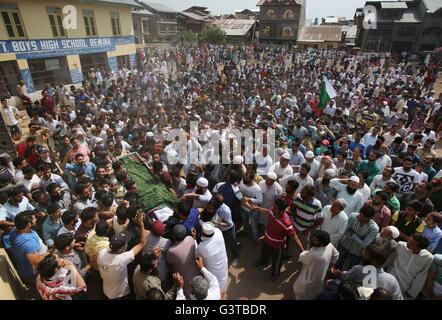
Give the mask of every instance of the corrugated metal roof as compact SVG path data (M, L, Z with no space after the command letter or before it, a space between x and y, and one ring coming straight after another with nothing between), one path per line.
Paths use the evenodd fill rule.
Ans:
M134 0L90 0L90 2L97 2L114 4L118 4L131 6L136 7L141 7L141 5Z
M181 12L177 13L182 15L198 21L209 21L211 20L209 16L201 16L196 14L192 12Z
M381 8L384 9L408 9L408 7L406 3L404 2L381 2Z
M151 8L155 11L169 13L177 13L177 11L163 4L158 3L154 3L145 1L139 1L143 4Z
M132 11L132 14L147 15L152 15L154 14L149 11L145 9L140 10Z
M321 42L324 41L336 42L340 42L342 38L342 26L312 26L308 27L303 27L300 34L298 41L310 42L315 41Z
M426 8L428 13L434 13L440 9L442 8L442 1L440 0L423 0L423 2Z
M228 36L243 36L247 34L256 22L256 20L236 19L220 19L218 20L214 20L212 23L217 26L221 28L224 32L225 31Z

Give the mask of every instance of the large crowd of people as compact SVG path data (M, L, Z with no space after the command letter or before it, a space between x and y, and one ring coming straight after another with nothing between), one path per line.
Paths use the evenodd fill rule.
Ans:
M31 298L49 300L91 299L184 300L215 300L228 298L229 268L244 268L244 242L250 242L254 252L245 255L255 257L253 268L271 267L271 278L253 279L258 282L277 281L284 263L296 263L300 271L293 284L293 299L346 300L369 299L373 300L442 299L442 203L442 169L434 148L442 130L441 95L435 96L434 85L437 79L437 61L416 55L381 53L350 50L287 49L244 45L194 45L138 49L136 67L121 66L114 71L101 67L89 70L81 86L67 88L63 83L46 84L41 99L31 99L23 83L19 83L19 103L29 118L29 125L24 129L20 113L6 97L1 100L1 114L16 144L16 156L0 155L0 183L1 191L0 225L2 242ZM145 165L178 199L172 216L165 222L147 212L137 197L142 192L128 174L120 157L137 152ZM238 141L231 131L257 129L274 133L275 141L264 137ZM328 79L338 95L324 104L321 95L324 78ZM169 132L178 128L185 143L169 139ZM191 150L196 150L204 161L190 162ZM205 139L196 139L190 134L195 128L205 133ZM226 144L242 152L222 154ZM229 163L212 161L221 154ZM221 143L215 145L210 138L216 136Z

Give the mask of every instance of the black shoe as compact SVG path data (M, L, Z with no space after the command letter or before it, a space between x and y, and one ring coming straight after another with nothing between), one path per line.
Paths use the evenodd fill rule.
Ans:
M260 261L258 261L254 263L253 266L255 268L263 267L265 265Z

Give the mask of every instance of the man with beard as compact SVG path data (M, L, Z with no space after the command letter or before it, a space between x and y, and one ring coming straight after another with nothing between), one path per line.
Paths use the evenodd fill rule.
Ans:
M353 176L349 179L332 179L330 182L330 186L336 189L337 193L336 197L346 200L347 206L344 211L349 215L354 212L358 212L361 207L362 207L363 203L363 196L358 189L359 187L360 180L357 176ZM342 184L341 182L347 181L347 185Z
M388 226L383 228L377 236L375 244L382 249L387 259L384 265L385 268L389 267L392 263L395 257L396 246L397 244L396 239L400 236L400 231L396 227L392 226Z
M6 191L8 199L3 205L0 209L0 226L14 226L13 221L16 215L21 212L36 209L30 203L28 198L24 197L23 192L23 185L17 185Z
M98 205L93 196L91 188L84 184L79 184L75 187L74 191L78 198L76 202L74 203L73 207L75 211L76 211L78 215L86 208L91 207L97 207Z
M375 216L375 211L372 206L365 206L361 208L359 213L354 212L349 215L348 223L346 232L340 242L338 248L340 256L336 266L342 270L348 270L357 264L359 264L362 258L362 253L363 249L374 243L379 229L376 223L371 219Z
M394 169L390 166L386 166L380 175L376 175L373 179L370 185L370 189L372 193L373 192L378 189L383 189L386 183L389 182L394 182L392 176L394 173Z
M308 185L313 187L314 183L314 180L309 176L310 166L309 164L305 163L303 163L300 168L300 171L287 179L288 180L294 180L298 182L298 187L296 191L298 195L304 187ZM287 182L283 182L284 186Z
M393 175L393 179L398 183L399 187L398 192L398 198L400 194L400 198L408 193L413 191L415 186L419 181L419 175L413 168L413 159L410 157L406 157L404 160L403 166L395 168L395 172Z
M406 299L416 299L416 298L423 288L425 283L428 272L433 260L433 255L425 249L429 246L429 240L421 234L413 234L406 242L402 241L398 242L396 249L396 255L391 268L387 271L396 278L400 286L402 293Z
M194 193L190 193L184 194L181 200L185 201L189 199L193 199L192 209L193 208L205 208L212 197L211 193L208 189L209 183L207 179L202 177L197 180L196 185L196 189Z
M320 178L316 181L314 185L315 191L315 196L321 203L323 207L331 204L332 200L337 198L336 197L337 193L336 189L330 186L330 183L331 179L335 178L336 174L336 172L332 169L327 169L324 174L323 178Z
M62 209L69 209L71 205L71 195L69 191L62 189L55 183L51 183L46 187L46 191L49 193L50 197L49 205L55 204L59 206L61 210Z
M422 209L419 214L419 217L424 218L430 213L434 210L434 206L432 202L429 198L432 188L431 184L424 182L419 182L415 187L414 192L409 194L403 198L401 203L401 207L405 208L406 206L414 200L418 200L424 205Z
M14 221L16 229L12 230L10 235L11 249L17 271L24 284L33 291L35 291L35 286L36 276L34 269L47 254L47 248L36 232L32 230L36 225L36 218L32 210L18 213L15 217Z
M381 229L390 225L391 220L392 216L391 211L386 205L387 199L388 201L388 196L384 191L380 191L373 195L373 196L372 200L368 200L366 203L367 205L371 205L374 209L376 213L373 219L376 223L378 225L379 229Z
M50 247L54 246L54 242L57 237L58 231L64 226L61 220L61 216L62 212L60 207L57 204L53 203L48 206L47 211L48 217L44 222L42 226L43 232L43 239L46 244Z

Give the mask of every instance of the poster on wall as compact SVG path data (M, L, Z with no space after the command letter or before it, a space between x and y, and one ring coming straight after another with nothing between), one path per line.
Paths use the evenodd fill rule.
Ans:
M56 70L60 68L59 60L57 59L48 59L46 60L45 61L46 70L48 71L51 71Z

